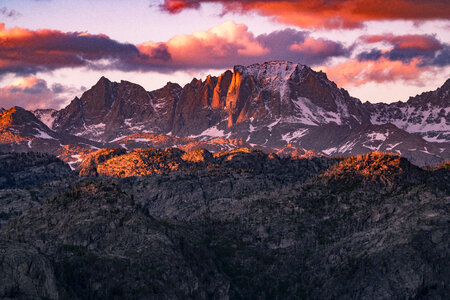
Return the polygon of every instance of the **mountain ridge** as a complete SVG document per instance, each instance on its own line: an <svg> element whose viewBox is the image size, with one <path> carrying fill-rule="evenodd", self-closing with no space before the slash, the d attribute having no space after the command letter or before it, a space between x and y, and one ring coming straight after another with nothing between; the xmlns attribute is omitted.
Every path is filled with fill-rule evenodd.
<svg viewBox="0 0 450 300"><path fill-rule="evenodd" d="M183 87L170 82L160 89L148 91L136 84L127 81L113 82L103 77L92 87L61 110L47 112L37 111L36 115L49 124L57 132L64 132L101 142L113 142L138 133L148 133L194 139L203 142L215 139L239 139L253 147L261 147L275 153L289 144L305 149L332 155L353 155L377 150L396 152L421 165L432 164L450 158L450 80L446 81L441 88L412 97L406 102L396 102L391 104L362 102L328 79L325 73L314 71L306 65L284 61L272 61L248 66L238 65L216 77L209 75L204 79L194 79ZM389 139L386 132L394 133Z"/></svg>

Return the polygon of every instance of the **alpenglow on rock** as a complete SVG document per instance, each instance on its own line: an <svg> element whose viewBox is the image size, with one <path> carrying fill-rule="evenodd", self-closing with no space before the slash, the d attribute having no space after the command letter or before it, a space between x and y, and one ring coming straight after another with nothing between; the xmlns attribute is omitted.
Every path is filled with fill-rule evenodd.
<svg viewBox="0 0 450 300"><path fill-rule="evenodd" d="M351 155L373 151L386 151L398 153L421 165L442 161L450 157L450 85L449 81L435 91L427 92L412 98L407 102L384 104L363 103L328 79L325 73L313 71L309 66L283 61L272 61L248 66L236 66L217 77L207 76L205 80L194 79L183 87L169 82L163 88L149 92L140 86L126 81L112 82L103 77L79 98L75 98L67 107L59 111L37 112L38 116L58 132L66 132L100 142L113 142L137 133L152 133L206 141L216 139L238 139L252 146L276 152L289 144L329 155Z"/></svg>

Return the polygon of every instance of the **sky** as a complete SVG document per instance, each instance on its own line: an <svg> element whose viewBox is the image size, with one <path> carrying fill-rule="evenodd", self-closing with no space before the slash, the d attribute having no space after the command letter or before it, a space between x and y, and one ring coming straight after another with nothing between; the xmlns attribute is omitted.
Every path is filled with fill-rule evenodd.
<svg viewBox="0 0 450 300"><path fill-rule="evenodd" d="M217 76L237 64L246 65L273 60L286 60L307 65L316 70L326 72L329 78L364 102L384 102L405 101L411 96L438 88L450 77L450 5L448 0L291 0L284 1L256 0L232 1L204 0L0 0L0 107L8 108L17 105L28 109L47 108L61 108L95 84L102 75L114 81L126 80L140 84L147 90L161 89L168 81L183 85L191 81L193 77L200 79L209 74Z"/></svg>

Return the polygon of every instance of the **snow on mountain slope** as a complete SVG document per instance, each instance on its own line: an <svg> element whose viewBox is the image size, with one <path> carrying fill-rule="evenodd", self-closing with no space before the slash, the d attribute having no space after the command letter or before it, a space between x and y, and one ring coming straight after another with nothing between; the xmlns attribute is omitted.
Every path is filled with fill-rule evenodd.
<svg viewBox="0 0 450 300"><path fill-rule="evenodd" d="M53 109L38 109L31 112L42 122L48 127L51 129L55 120L57 114L57 110Z"/></svg>
<svg viewBox="0 0 450 300"><path fill-rule="evenodd" d="M310 150L321 151L329 155L348 155L378 150L387 151L398 151L415 160L425 162L449 158L448 150L450 139L450 108L449 101L450 80L435 91L423 93L405 102L372 104L367 102L363 104L327 78L326 74L314 71L307 66L285 61L272 61L248 66L236 66L217 77L208 76L204 79L194 79L183 87L170 82L160 89L148 92L140 86L126 81L112 82L103 77L79 98L75 98L66 108L56 112L35 111L36 116L48 124L57 132L68 132L74 135L101 142L116 142L134 134L153 134L184 138L188 137L204 142L215 140L241 140L251 146L278 151L289 144ZM126 147L133 145L125 143Z"/></svg>
<svg viewBox="0 0 450 300"><path fill-rule="evenodd" d="M371 119L371 124L382 124L391 123L407 132L419 134L426 140L430 142L445 143L450 142L450 80L447 80L442 87L430 92L426 92L411 98L406 102L398 102L390 104L379 103L372 106Z"/></svg>
<svg viewBox="0 0 450 300"><path fill-rule="evenodd" d="M55 132L42 122L31 112L19 107L15 107L0 112L0 151L7 152L39 152L50 153L56 155L73 167L79 162L79 160L87 154L104 146L100 144L78 137L62 133Z"/></svg>

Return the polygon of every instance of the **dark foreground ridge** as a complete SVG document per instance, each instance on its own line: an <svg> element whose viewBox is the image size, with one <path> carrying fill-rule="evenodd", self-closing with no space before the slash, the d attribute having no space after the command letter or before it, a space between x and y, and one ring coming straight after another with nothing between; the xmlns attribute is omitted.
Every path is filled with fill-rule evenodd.
<svg viewBox="0 0 450 300"><path fill-rule="evenodd" d="M128 299L145 298L168 299L390 299L444 299L448 293L450 281L449 217L450 171L447 164L433 171L416 167L400 156L378 152L343 159L319 157L308 159L284 158L246 148L213 154L201 149L193 151L142 149L127 153L119 149L102 149L84 162L76 172L59 178L63 173L58 167L49 168L47 178L23 188L10 184L2 190L5 202L15 193L32 193L42 187L52 186L55 192L39 198L34 207L23 209L20 216L11 216L0 230L0 298L38 299ZM37 165L45 158L31 154L16 154L18 159L35 160ZM0 165L11 159L10 154L0 155ZM16 197L14 201L19 208L22 198ZM123 163L128 173L121 173Z"/></svg>

